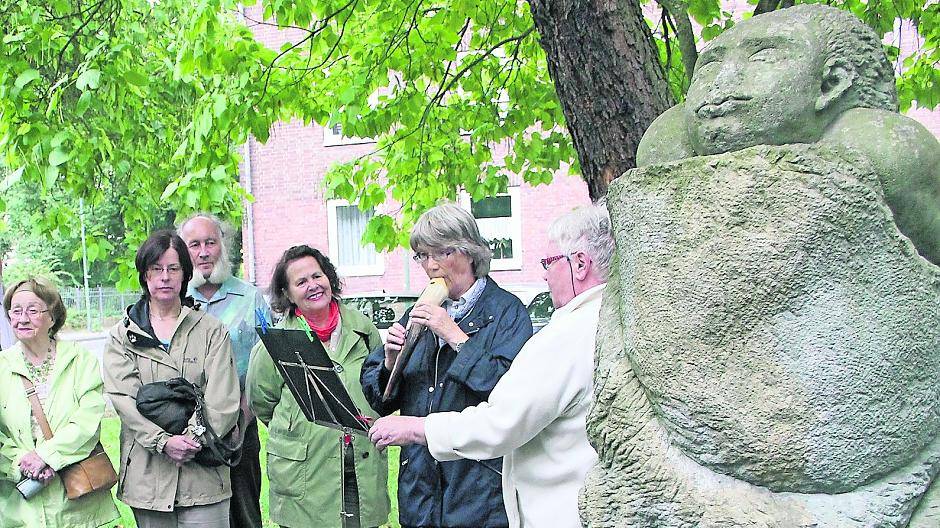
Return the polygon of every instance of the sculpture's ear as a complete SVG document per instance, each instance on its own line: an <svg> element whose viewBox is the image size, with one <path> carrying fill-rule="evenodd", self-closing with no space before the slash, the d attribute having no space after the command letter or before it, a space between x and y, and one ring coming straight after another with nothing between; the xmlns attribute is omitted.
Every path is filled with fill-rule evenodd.
<svg viewBox="0 0 940 528"><path fill-rule="evenodd" d="M856 75L853 69L847 67L845 60L840 58L830 58L825 64L820 87L820 95L817 99L815 105L816 112L820 112L826 110L839 101L852 85L855 80Z"/></svg>

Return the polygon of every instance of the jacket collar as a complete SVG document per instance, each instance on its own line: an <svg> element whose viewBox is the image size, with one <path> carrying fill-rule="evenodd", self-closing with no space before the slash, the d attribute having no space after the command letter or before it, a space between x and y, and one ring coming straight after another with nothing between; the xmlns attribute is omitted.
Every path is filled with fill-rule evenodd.
<svg viewBox="0 0 940 528"><path fill-rule="evenodd" d="M369 338L373 325L371 321L365 316L358 312L346 306L341 301L340 306L340 324L342 333L335 353L338 360L344 359L350 352L357 341L361 339L365 345L367 353L371 352L371 348L378 345L378 343L370 343Z"/></svg>
<svg viewBox="0 0 940 528"><path fill-rule="evenodd" d="M207 304L213 301L223 299L230 294L240 296L244 296L248 294L247 284L234 276L230 276L221 284L219 288L211 298L207 298L196 289L191 287L187 288L187 295L191 297L197 302Z"/></svg>
<svg viewBox="0 0 940 528"><path fill-rule="evenodd" d="M127 341L132 345L139 348L157 348L165 351L166 348L156 335L150 322L149 300L142 296L135 304L128 307L123 323ZM192 304L192 299L188 297L182 308L180 317L174 335L187 320L195 316L190 327L204 315L195 308L191 308L186 304Z"/></svg>
<svg viewBox="0 0 940 528"><path fill-rule="evenodd" d="M339 306L340 312L340 322L338 329L341 333L339 341L332 355L336 361L342 361L351 350L357 341L361 338L367 349L376 346L380 343L368 343L371 332L372 322L365 316L340 302ZM287 329L302 329L298 318L289 311L278 326Z"/></svg>
<svg viewBox="0 0 940 528"><path fill-rule="evenodd" d="M557 317L562 317L575 311L586 304L602 298L606 283L593 287L580 293L572 299L565 305L555 310L552 315L552 321Z"/></svg>
<svg viewBox="0 0 940 528"><path fill-rule="evenodd" d="M501 288L488 276L486 276L486 283L482 292L479 296L473 307L467 315L457 321L458 326L467 334L474 333L487 324L494 320L492 305L494 300L493 294Z"/></svg>

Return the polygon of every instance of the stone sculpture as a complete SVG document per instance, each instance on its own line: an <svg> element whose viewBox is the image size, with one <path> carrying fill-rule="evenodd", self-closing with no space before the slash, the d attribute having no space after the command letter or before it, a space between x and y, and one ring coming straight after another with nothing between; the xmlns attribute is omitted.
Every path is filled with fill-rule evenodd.
<svg viewBox="0 0 940 528"><path fill-rule="evenodd" d="M940 527L940 321L940 143L919 124L898 114L893 74L876 35L847 12L818 5L802 5L748 19L716 38L700 56L686 102L664 113L648 130L637 153L640 166L614 182L608 198L618 246L618 260L605 296L605 321L599 330L595 405L587 430L600 455L581 496L582 515L588 527Z"/></svg>

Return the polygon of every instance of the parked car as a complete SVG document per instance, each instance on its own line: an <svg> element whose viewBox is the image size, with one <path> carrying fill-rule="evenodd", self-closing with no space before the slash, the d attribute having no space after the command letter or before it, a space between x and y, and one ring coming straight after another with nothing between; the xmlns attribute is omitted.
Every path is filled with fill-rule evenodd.
<svg viewBox="0 0 940 528"><path fill-rule="evenodd" d="M400 319L404 314L418 299L418 294L406 293L393 293L378 292L351 295L342 299L345 304L354 308L370 318L379 330L384 341L389 327ZM554 310L549 292L535 287L516 287L507 290L516 295L527 307L533 326L533 330L537 332L548 323Z"/></svg>
<svg viewBox="0 0 940 528"><path fill-rule="evenodd" d="M535 296L528 304L527 308L533 327L533 331L537 332L547 325L551 318L554 308L549 291L543 291Z"/></svg>
<svg viewBox="0 0 940 528"><path fill-rule="evenodd" d="M554 310L551 300L550 294L544 284L507 285L505 289L519 298L526 307L533 325L533 331L537 332L548 323Z"/></svg>
<svg viewBox="0 0 940 528"><path fill-rule="evenodd" d="M357 294L342 298L345 305L354 308L370 318L379 330L384 342L389 327L400 319L404 314L418 299L418 295L409 293L399 294L380 292L376 293Z"/></svg>

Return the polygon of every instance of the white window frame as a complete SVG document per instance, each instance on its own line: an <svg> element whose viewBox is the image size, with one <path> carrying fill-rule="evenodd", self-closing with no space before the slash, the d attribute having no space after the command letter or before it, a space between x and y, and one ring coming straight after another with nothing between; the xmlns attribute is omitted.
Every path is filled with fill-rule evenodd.
<svg viewBox="0 0 940 528"><path fill-rule="evenodd" d="M492 258L491 265L491 271L500 271L521 270L523 261L522 256L522 248L523 240L521 223L521 194L519 186L510 186L506 193L501 193L497 196L509 195L512 215L508 218L508 233L513 243L513 257L509 259L502 259ZM468 192L462 191L458 199L460 206L472 214L471 207L471 198ZM491 220L505 223L507 219L502 219L482 219L483 222ZM477 220L478 225L482 220Z"/></svg>
<svg viewBox="0 0 940 528"><path fill-rule="evenodd" d="M341 126L337 124L338 125L327 126L323 126L323 146L327 147L344 145L367 144L377 142L371 138L347 137L341 134L336 134L333 129L336 126Z"/></svg>
<svg viewBox="0 0 940 528"><path fill-rule="evenodd" d="M380 276L385 273L385 254L376 250L372 247L378 257L375 264L363 265L345 265L340 262L339 255L337 208L342 207L358 205L343 199L332 199L327 201L328 219L328 230L329 252L330 259L337 268L337 272L344 277Z"/></svg>

